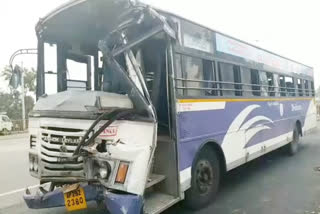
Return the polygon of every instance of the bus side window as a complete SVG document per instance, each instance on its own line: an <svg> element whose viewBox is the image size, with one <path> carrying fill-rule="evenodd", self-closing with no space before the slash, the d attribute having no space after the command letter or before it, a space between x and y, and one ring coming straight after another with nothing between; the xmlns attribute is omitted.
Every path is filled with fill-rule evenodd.
<svg viewBox="0 0 320 214"><path fill-rule="evenodd" d="M234 78L234 82L236 83L235 86L234 85L236 92L235 90L235 95L238 96L242 96L242 86L241 75L240 66L233 65L235 66L233 66Z"/></svg>
<svg viewBox="0 0 320 214"><path fill-rule="evenodd" d="M312 93L311 91L312 95L312 96L316 96L315 95L314 83L315 82L311 81L311 87Z"/></svg>
<svg viewBox="0 0 320 214"><path fill-rule="evenodd" d="M215 80L214 62L209 60L202 59L179 54L175 54L175 69L176 81L177 93L178 95L199 96L217 96L218 94L217 87L217 83L214 82Z"/></svg>
<svg viewBox="0 0 320 214"><path fill-rule="evenodd" d="M298 91L299 96L303 96L303 92L302 81L301 79L297 79L297 83Z"/></svg>
<svg viewBox="0 0 320 214"><path fill-rule="evenodd" d="M184 90L183 89L179 89L179 88L184 87L184 81L180 79L184 79L182 71L182 66L181 68L182 62L182 58L180 54L175 54L175 73L176 83L176 87L178 87L177 92L178 95L182 95L184 94Z"/></svg>
<svg viewBox="0 0 320 214"><path fill-rule="evenodd" d="M241 92L242 91L237 91L239 90L236 85L240 85L238 84L234 84L239 82L240 74L240 69L234 67L238 67L231 64L224 63L218 62L220 81L223 83L220 83L220 87L222 90L222 95L225 96L240 96Z"/></svg>
<svg viewBox="0 0 320 214"><path fill-rule="evenodd" d="M279 85L280 87L279 80L279 75L277 74L273 74L274 84L275 88L274 86L275 96L279 97L280 95L280 90Z"/></svg>
<svg viewBox="0 0 320 214"><path fill-rule="evenodd" d="M268 96L268 91L269 87L268 82L268 78L266 72L262 71L261 70L259 77L260 77L261 91L261 96L266 96L264 97Z"/></svg>
<svg viewBox="0 0 320 214"><path fill-rule="evenodd" d="M48 95L54 94L58 92L57 81L57 64L56 66L57 58L57 45L55 44L51 44L45 43L44 46L44 64L46 65L45 68L45 93Z"/></svg>
<svg viewBox="0 0 320 214"><path fill-rule="evenodd" d="M241 67L242 80L243 86L243 96L249 97L247 96L252 96L251 79L250 69L249 69L245 67Z"/></svg>
<svg viewBox="0 0 320 214"><path fill-rule="evenodd" d="M304 80L305 91L305 95L308 96L309 96L309 91L308 80Z"/></svg>
<svg viewBox="0 0 320 214"><path fill-rule="evenodd" d="M203 66L204 80L207 81L203 84L205 85L204 87L209 89L206 89L205 91L205 95L208 96L217 96L218 94L217 88L217 84L214 82L212 81L215 81L215 74L214 67L214 63L213 61L205 60L203 58Z"/></svg>
<svg viewBox="0 0 320 214"><path fill-rule="evenodd" d="M183 64L183 70L186 76L187 82L186 80L187 94L189 96L199 96L204 95L204 91L201 89L205 87L204 86L203 82L199 82L199 80L203 80L204 79L203 70L203 64L201 59L188 56L183 56L182 60Z"/></svg>
<svg viewBox="0 0 320 214"><path fill-rule="evenodd" d="M281 96L286 96L286 90L285 77L282 75L280 75L279 78L280 93Z"/></svg>
<svg viewBox="0 0 320 214"><path fill-rule="evenodd" d="M287 95L290 96L295 96L295 87L293 77L290 77L286 76L285 79L285 83L287 91Z"/></svg>
<svg viewBox="0 0 320 214"><path fill-rule="evenodd" d="M250 69L251 77L252 90L252 94L255 96L261 96L260 85L259 71L255 69Z"/></svg>
<svg viewBox="0 0 320 214"><path fill-rule="evenodd" d="M275 92L274 81L274 77L272 73L270 72L266 72L267 79L268 85L268 95L271 96L275 96Z"/></svg>

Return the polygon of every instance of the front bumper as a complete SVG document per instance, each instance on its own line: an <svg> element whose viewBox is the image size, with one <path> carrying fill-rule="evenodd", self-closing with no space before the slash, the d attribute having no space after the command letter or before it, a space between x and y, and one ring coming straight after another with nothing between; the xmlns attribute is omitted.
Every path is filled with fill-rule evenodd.
<svg viewBox="0 0 320 214"><path fill-rule="evenodd" d="M87 202L92 201L103 202L108 210L111 214L123 214L121 213L134 214L141 213L143 205L143 201L141 196L137 195L127 194L118 194L105 191L105 188L100 185L81 185L85 193L85 197ZM39 209L59 207L65 206L64 196L62 187L51 192L40 194L31 195L28 190L26 192L23 197L27 205L31 209Z"/></svg>

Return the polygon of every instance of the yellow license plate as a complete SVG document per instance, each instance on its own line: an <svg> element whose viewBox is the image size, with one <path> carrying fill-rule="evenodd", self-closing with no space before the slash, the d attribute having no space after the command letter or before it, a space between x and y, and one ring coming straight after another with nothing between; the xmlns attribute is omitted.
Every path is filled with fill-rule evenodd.
<svg viewBox="0 0 320 214"><path fill-rule="evenodd" d="M68 211L72 211L86 209L87 207L87 205L83 188L80 187L76 189L65 193L64 194L65 205Z"/></svg>

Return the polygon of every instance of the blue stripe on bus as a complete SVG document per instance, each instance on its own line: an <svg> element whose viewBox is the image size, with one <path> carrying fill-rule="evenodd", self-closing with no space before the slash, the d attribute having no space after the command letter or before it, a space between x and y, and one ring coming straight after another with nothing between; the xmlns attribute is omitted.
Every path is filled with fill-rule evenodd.
<svg viewBox="0 0 320 214"><path fill-rule="evenodd" d="M268 121L258 121L251 126L251 127L263 124L271 128L258 133L254 136L246 143L246 147L252 146L264 141L292 131L294 126L295 121L300 120L302 127L304 126L305 119L309 105L314 101L306 100L299 101L271 102L227 102L225 108L226 109L199 111L180 112L177 119L178 125L178 140L179 152L180 170L190 167L197 151L202 144L208 141L213 140L221 145L232 122L242 110L251 105L255 104L260 106L249 113L244 122L244 123L257 116L263 116L273 121L272 123Z"/></svg>

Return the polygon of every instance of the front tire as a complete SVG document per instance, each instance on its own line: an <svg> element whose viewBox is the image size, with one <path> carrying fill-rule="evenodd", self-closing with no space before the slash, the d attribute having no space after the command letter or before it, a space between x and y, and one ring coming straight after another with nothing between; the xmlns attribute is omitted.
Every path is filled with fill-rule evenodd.
<svg viewBox="0 0 320 214"><path fill-rule="evenodd" d="M205 147L199 154L193 165L192 170L191 187L186 191L185 196L185 206L192 209L196 210L206 206L214 199L218 191L219 186L220 182L220 165L218 155L211 148Z"/></svg>
<svg viewBox="0 0 320 214"><path fill-rule="evenodd" d="M287 146L288 154L291 156L295 155L298 151L299 148L300 134L297 126L296 125L293 131L293 135L292 142L290 142Z"/></svg>

